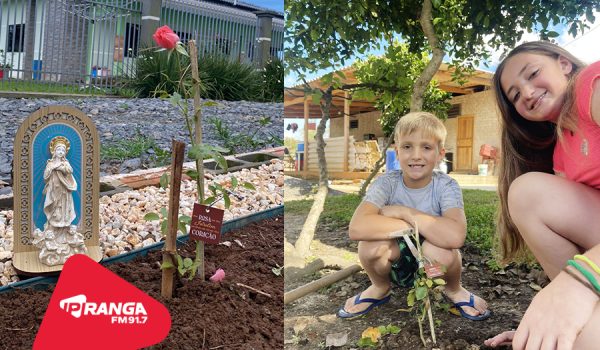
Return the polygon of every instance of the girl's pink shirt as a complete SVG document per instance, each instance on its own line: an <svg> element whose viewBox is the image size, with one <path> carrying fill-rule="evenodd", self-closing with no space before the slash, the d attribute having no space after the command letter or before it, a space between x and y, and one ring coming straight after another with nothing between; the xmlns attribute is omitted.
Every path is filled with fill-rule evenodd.
<svg viewBox="0 0 600 350"><path fill-rule="evenodd" d="M593 90L593 85L595 81L600 75L600 60L588 66L580 73L575 85L576 99L576 105L578 113L577 130L574 134L568 130L564 130L564 143L557 142L554 150L553 161L555 173L563 173L566 178L589 186L600 190L600 126L592 119L591 112L591 101Z"/></svg>

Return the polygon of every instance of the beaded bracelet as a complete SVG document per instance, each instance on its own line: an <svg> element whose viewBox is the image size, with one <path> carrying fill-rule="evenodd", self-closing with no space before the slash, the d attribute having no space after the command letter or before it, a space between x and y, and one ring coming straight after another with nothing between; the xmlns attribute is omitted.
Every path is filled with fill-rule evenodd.
<svg viewBox="0 0 600 350"><path fill-rule="evenodd" d="M595 293L596 295L600 296L600 292L595 289L590 283L590 282L581 277L580 275L572 271L568 268L570 266L566 266L563 270L578 281L579 282Z"/></svg>
<svg viewBox="0 0 600 350"><path fill-rule="evenodd" d="M583 261L589 265L599 276L600 274L600 267L599 267L592 261L587 257L583 255L576 255L575 254L574 259Z"/></svg>
<svg viewBox="0 0 600 350"><path fill-rule="evenodd" d="M599 291L600 293L600 285L592 273L573 260L568 260L568 265L575 267L581 274L585 276L590 283L594 286L595 290Z"/></svg>

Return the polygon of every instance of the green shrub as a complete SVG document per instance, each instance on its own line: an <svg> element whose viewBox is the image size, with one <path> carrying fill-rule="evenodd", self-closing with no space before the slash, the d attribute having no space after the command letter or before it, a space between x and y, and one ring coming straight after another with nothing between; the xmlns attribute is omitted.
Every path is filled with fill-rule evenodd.
<svg viewBox="0 0 600 350"><path fill-rule="evenodd" d="M283 102L284 80L284 70L282 61L276 58L269 61L261 73L262 77L261 96L262 101L269 102Z"/></svg>
<svg viewBox="0 0 600 350"><path fill-rule="evenodd" d="M253 65L233 61L226 56L220 55L209 55L199 59L199 69L203 74L204 80L209 84L203 94L204 98L217 100L238 101L244 100L249 101L258 101L261 91L261 81L260 76Z"/></svg>
<svg viewBox="0 0 600 350"><path fill-rule="evenodd" d="M128 82L127 87L135 90L138 97L164 97L172 94L176 92L183 96L192 96L185 93L191 89L191 76L190 69L186 71L183 77L183 83L179 84L180 77L179 66L177 60L181 58L181 66L184 67L189 64L189 58L181 55L170 54L166 51L160 51L150 48L141 50L136 61L136 68L135 77ZM200 70L200 86L201 94L207 87L206 77Z"/></svg>

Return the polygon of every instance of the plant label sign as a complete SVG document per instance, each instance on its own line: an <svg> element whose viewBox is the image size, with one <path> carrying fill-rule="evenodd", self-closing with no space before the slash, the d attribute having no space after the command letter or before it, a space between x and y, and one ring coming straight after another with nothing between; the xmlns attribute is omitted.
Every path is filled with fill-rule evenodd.
<svg viewBox="0 0 600 350"><path fill-rule="evenodd" d="M223 221L224 210L195 203L193 210L189 234L191 239L203 241L208 244L217 244L220 242L221 234L221 229Z"/></svg>
<svg viewBox="0 0 600 350"><path fill-rule="evenodd" d="M444 274L441 263L435 262L433 263L427 263L424 265L424 269L426 274L428 278L434 278L439 277L444 275Z"/></svg>

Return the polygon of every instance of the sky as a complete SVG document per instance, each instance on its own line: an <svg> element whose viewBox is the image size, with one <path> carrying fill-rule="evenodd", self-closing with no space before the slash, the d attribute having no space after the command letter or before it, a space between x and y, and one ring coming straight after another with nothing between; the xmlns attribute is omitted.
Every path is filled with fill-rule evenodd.
<svg viewBox="0 0 600 350"><path fill-rule="evenodd" d="M278 11L279 12L284 12L284 0L240 0L240 1L258 6Z"/></svg>

